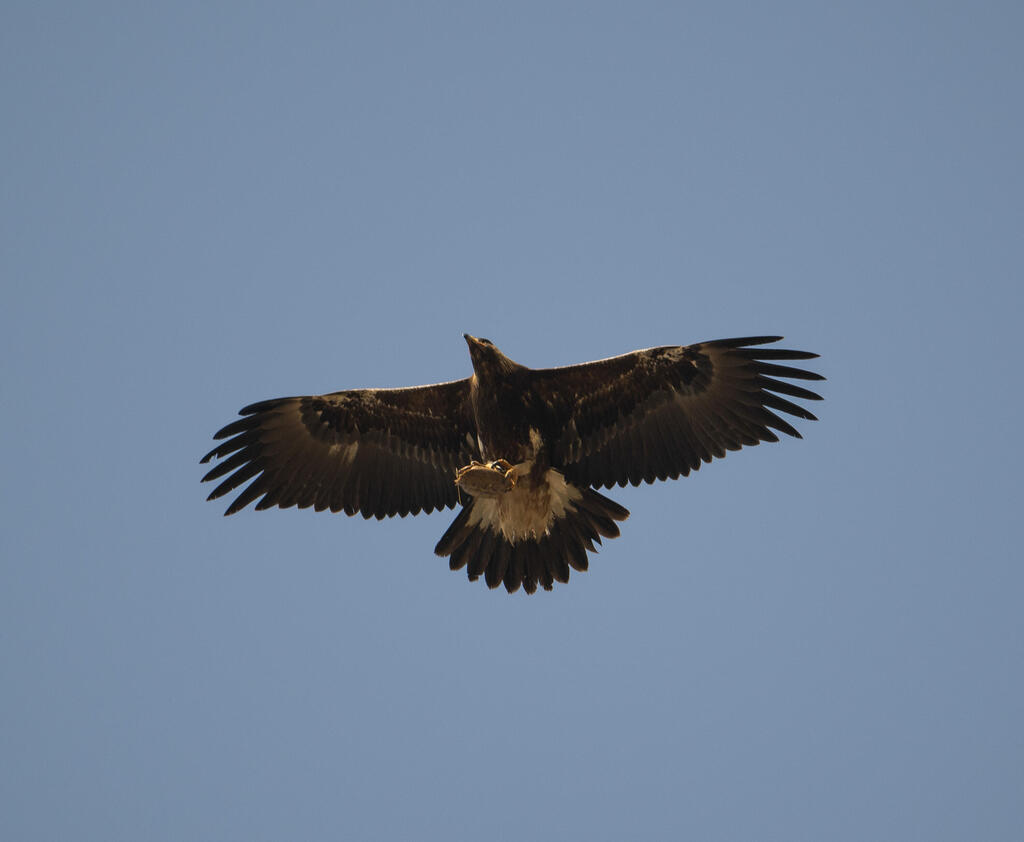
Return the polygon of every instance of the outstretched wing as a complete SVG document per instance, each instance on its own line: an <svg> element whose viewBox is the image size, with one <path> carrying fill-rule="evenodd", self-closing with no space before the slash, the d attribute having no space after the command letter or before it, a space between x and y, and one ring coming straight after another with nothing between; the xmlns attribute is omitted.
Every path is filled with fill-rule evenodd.
<svg viewBox="0 0 1024 842"><path fill-rule="evenodd" d="M536 387L563 426L552 455L553 464L562 466L567 478L600 487L679 477L732 450L766 441L778 441L776 431L800 438L800 433L777 413L783 413L807 420L816 420L812 413L780 395L805 400L821 400L819 395L788 380L824 380L821 375L778 362L812 359L818 355L807 352L753 347L778 341L782 337L749 337L643 350L587 364L537 371Z"/></svg>
<svg viewBox="0 0 1024 842"><path fill-rule="evenodd" d="M224 514L233 514L259 498L256 509L296 506L381 517L453 507L458 502L454 471L477 456L469 399L468 379L412 388L344 391L318 396L280 398L256 403L241 409L242 418L222 428L213 438L225 440L202 458L203 464L215 457L220 461L203 477L204 482L228 475L208 497L212 501L253 480L234 500Z"/></svg>

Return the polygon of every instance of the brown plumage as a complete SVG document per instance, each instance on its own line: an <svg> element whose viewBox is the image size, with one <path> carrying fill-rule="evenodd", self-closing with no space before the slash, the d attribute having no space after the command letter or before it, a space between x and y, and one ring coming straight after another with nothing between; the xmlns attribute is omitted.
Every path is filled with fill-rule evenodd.
<svg viewBox="0 0 1024 842"><path fill-rule="evenodd" d="M775 431L799 438L801 434L777 413L815 421L815 416L789 399L818 400L820 395L788 381L824 379L816 373L782 364L817 357L812 353L760 347L782 337L753 337L647 349L580 365L533 370L513 362L487 340L466 336L475 373L468 379L402 389L367 389L264 401L242 408L241 417L214 435L221 442L201 460L219 460L202 480L222 480L208 497L215 500L249 482L224 513L231 514L254 502L257 509L297 506L379 518L463 506L434 551L450 558L451 569L466 567L470 580L483 576L488 586L530 591L568 581L570 569L587 570L588 555L603 538L616 538L628 511L595 490L682 476L730 450L778 439ZM488 483L488 470L504 475Z"/></svg>

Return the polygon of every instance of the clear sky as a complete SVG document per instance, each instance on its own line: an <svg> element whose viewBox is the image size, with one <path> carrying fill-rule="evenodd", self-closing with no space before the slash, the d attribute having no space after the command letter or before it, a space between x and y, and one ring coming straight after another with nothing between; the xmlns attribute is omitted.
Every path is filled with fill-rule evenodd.
<svg viewBox="0 0 1024 842"><path fill-rule="evenodd" d="M260 840L377 839L1018 840L1024 837L1024 582L1020 546L1022 270L1024 266L1024 6L1018 3L5 3L0 16L0 239L2 388L0 500L0 835L4 840ZM772 332L821 355L820 422L799 424L806 438L744 450L682 481L610 492L633 516L571 584L529 597L488 591L431 554L452 513L379 523L291 509L223 517L199 483L211 434L246 403L274 396L459 379L471 371L463 331L489 337L518 362L538 367L584 361L649 346Z"/></svg>

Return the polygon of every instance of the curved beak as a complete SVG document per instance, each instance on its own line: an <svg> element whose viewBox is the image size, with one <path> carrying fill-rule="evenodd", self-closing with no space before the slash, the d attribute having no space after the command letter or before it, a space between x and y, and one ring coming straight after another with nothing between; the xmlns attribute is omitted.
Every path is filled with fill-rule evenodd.
<svg viewBox="0 0 1024 842"><path fill-rule="evenodd" d="M484 346L477 337L464 332L464 337L467 343L470 357L475 371L478 366L483 364L483 360L485 356L484 350Z"/></svg>

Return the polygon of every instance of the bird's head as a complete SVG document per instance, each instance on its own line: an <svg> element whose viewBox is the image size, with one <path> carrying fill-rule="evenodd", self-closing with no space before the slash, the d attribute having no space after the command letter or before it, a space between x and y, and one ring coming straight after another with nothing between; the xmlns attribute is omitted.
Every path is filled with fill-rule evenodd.
<svg viewBox="0 0 1024 842"><path fill-rule="evenodd" d="M469 350L474 370L478 376L497 375L506 374L520 367L519 365L506 356L488 339L474 337L468 334L464 334Z"/></svg>

